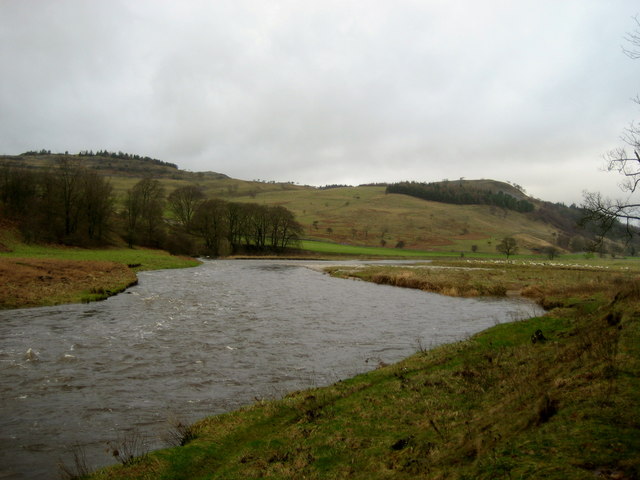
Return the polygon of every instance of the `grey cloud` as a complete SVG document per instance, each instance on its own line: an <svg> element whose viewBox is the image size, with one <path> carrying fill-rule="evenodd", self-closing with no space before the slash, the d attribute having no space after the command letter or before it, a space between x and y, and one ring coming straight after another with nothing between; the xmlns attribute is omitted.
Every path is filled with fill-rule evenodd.
<svg viewBox="0 0 640 480"><path fill-rule="evenodd" d="M615 195L617 179L599 173L600 155L617 144L620 130L638 113L629 99L637 93L637 64L620 54L624 33L634 27L631 16L639 12L634 2L567 1L483 2L354 1L266 2L245 0L210 2L64 0L59 2L10 0L0 3L0 61L4 68L0 91L0 149L6 154L37 148L73 151L102 148L130 151L176 162L184 169L219 171L242 179L260 178L313 184L481 177L515 181L540 198L578 202L583 189L603 189Z"/></svg>

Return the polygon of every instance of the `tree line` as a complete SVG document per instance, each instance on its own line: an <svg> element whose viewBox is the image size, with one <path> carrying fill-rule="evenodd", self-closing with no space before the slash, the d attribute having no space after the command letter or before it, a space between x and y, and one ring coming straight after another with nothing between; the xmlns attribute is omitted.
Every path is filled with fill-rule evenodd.
<svg viewBox="0 0 640 480"><path fill-rule="evenodd" d="M426 200L454 204L469 204L490 205L523 213L532 212L535 206L530 202L526 200L520 200L512 196L501 191L495 193L488 190L463 186L453 183L431 183L409 182L402 182L388 185L386 189L386 193L396 193L408 195Z"/></svg>
<svg viewBox="0 0 640 480"><path fill-rule="evenodd" d="M106 242L111 226L114 203L112 186L102 177L95 172L73 166L70 161L60 161L56 168L46 173L5 165L0 168L0 213L5 217L16 222L19 226L26 241L33 242L47 242L74 245L100 245Z"/></svg>
<svg viewBox="0 0 640 480"><path fill-rule="evenodd" d="M123 199L116 199L112 186L107 178L67 158L60 158L53 169L38 171L0 164L0 216L16 223L27 242L47 242L80 246L97 246L125 242L131 247L138 245L165 249L177 254L206 254L215 256L241 252L256 252L279 251L296 246L303 229L286 207L228 202L220 199L209 198L196 186L190 185L177 188L167 195L160 181L150 178L144 178L126 192Z"/></svg>
<svg viewBox="0 0 640 480"><path fill-rule="evenodd" d="M178 169L177 165L173 163L167 162L146 156L141 156L137 154L131 154L120 151L116 152L110 152L106 150L97 150L94 154L93 150L82 150L78 153L78 157L105 157L126 160L134 160L172 168L174 169ZM32 156L55 155L62 155L54 153L50 150L42 149L38 151L34 150L21 153L20 156ZM69 155L69 153L65 151L64 155Z"/></svg>
<svg viewBox="0 0 640 480"><path fill-rule="evenodd" d="M174 169L178 169L177 165L173 163L167 162L146 156L141 156L137 154L131 154L120 151L116 152L110 152L106 150L99 150L94 153L92 150L79 151L78 157L105 157L126 160L134 160L161 166L169 167Z"/></svg>

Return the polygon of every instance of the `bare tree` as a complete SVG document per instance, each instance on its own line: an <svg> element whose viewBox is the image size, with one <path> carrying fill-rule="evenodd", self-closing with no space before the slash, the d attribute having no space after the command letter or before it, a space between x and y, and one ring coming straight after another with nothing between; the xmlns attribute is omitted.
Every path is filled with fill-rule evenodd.
<svg viewBox="0 0 640 480"><path fill-rule="evenodd" d="M506 255L508 259L513 254L517 253L518 249L517 241L512 237L505 237L496 247L497 251Z"/></svg>
<svg viewBox="0 0 640 480"><path fill-rule="evenodd" d="M292 212L282 206L275 206L273 207L268 207L271 221L271 247L277 250L286 248L297 243L304 228L296 221Z"/></svg>
<svg viewBox="0 0 640 480"><path fill-rule="evenodd" d="M620 223L626 225L628 234L632 236L633 228L640 219L640 203L631 199L640 185L640 124L632 121L622 134L621 139L625 146L614 149L605 155L607 171L615 171L624 177L620 185L621 190L628 194L626 199L611 200L596 192L585 192L583 206L586 210L585 221L595 223L599 225L602 236L606 235L612 228ZM630 47L623 47L623 53L632 59L640 59L640 19L635 17L636 29L632 32L627 34L625 38ZM640 105L640 96L636 96L634 102Z"/></svg>
<svg viewBox="0 0 640 480"><path fill-rule="evenodd" d="M132 189L127 191L125 202L125 214L127 225L127 232L126 237L130 247L138 243L154 247L159 247L164 233L163 228L164 189L158 180L148 177L139 181Z"/></svg>
<svg viewBox="0 0 640 480"><path fill-rule="evenodd" d="M31 171L13 167L7 164L4 164L0 166L0 205L2 208L1 213L11 218L22 218L32 209L32 205L38 193L38 184L41 183L37 174Z"/></svg>
<svg viewBox="0 0 640 480"><path fill-rule="evenodd" d="M85 171L82 180L82 201L83 217L85 225L85 234L90 242L97 243L101 243L106 240L106 236L111 228L111 219L114 207L113 188L111 184L106 178L101 176L96 171Z"/></svg>
<svg viewBox="0 0 640 480"><path fill-rule="evenodd" d="M228 236L228 203L220 199L210 199L201 203L195 213L192 220L192 228L204 241L208 254L215 256L226 254L228 249L224 242Z"/></svg>
<svg viewBox="0 0 640 480"><path fill-rule="evenodd" d="M79 219L81 207L80 201L82 188L82 179L84 170L77 161L72 161L67 158L63 158L56 161L57 167L55 172L51 177L53 181L56 194L56 198L52 199L60 203L59 211L63 220L63 228L64 238L67 238L76 232Z"/></svg>
<svg viewBox="0 0 640 480"><path fill-rule="evenodd" d="M56 160L56 167L36 173L23 168L0 167L0 213L17 222L25 238L31 241L40 241L62 243L72 245L104 244L110 231L113 211L113 190L107 179L65 156Z"/></svg>
<svg viewBox="0 0 640 480"><path fill-rule="evenodd" d="M188 228L196 211L205 198L204 194L199 186L187 185L176 189L169 195L168 199L169 207L184 228Z"/></svg>

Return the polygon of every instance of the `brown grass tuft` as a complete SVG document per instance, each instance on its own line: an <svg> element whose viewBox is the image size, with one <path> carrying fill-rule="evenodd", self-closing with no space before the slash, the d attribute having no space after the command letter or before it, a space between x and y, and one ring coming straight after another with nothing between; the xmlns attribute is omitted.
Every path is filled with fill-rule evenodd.
<svg viewBox="0 0 640 480"><path fill-rule="evenodd" d="M89 298L105 297L123 290L137 281L136 274L124 265L115 262L17 258L0 258L0 276L2 287L0 291L0 308L17 308L82 301Z"/></svg>

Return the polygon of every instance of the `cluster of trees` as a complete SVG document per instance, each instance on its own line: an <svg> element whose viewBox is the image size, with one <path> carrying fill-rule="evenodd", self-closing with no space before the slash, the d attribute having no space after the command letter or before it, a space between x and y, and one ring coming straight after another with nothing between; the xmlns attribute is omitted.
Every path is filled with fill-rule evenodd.
<svg viewBox="0 0 640 480"><path fill-rule="evenodd" d="M185 248L179 243L188 241L187 235L195 236L203 241L205 253L215 256L244 252L280 251L297 246L304 227L296 221L292 212L282 206L269 206L252 203L244 203L230 202L219 199L207 199L198 187L193 185L176 188L167 198L169 208L174 217L173 231L176 233L169 243L169 250ZM158 238L157 233L151 234L151 227L146 219L153 218L153 211L159 195L156 188L160 185L154 180L141 180L128 194L126 211L128 212L129 238L136 233L136 212L147 210L146 215L137 215L141 219L145 219L139 231L145 239Z"/></svg>
<svg viewBox="0 0 640 480"><path fill-rule="evenodd" d="M0 217L8 218L17 224L28 242L50 242L70 245L93 246L117 242L120 237L131 247L137 245L169 249L172 253L221 255L245 251L263 251L281 250L295 246L303 229L286 207L226 202L218 199L208 199L197 186L179 187L167 196L160 181L150 178L142 179L117 203L110 181L93 170L88 169L64 157L57 161L56 167L45 171L30 170L8 165L0 165Z"/></svg>
<svg viewBox="0 0 640 480"><path fill-rule="evenodd" d="M340 188L346 188L351 187L351 185L341 184L328 184L326 185L317 187L318 190L326 190Z"/></svg>
<svg viewBox="0 0 640 480"><path fill-rule="evenodd" d="M495 193L491 191L483 189L473 188L453 182L439 183L402 182L388 185L386 191L388 193L396 193L408 195L422 199L432 201L455 204L469 204L490 205L524 213L534 211L534 205L526 200L520 200L512 196L501 191Z"/></svg>
<svg viewBox="0 0 640 480"><path fill-rule="evenodd" d="M209 253L215 256L243 251L264 251L273 250L280 251L297 244L303 229L289 210L281 206L270 206L229 202L218 199L211 199L203 202L195 211L190 226L190 230L200 236L203 240Z"/></svg>
<svg viewBox="0 0 640 480"><path fill-rule="evenodd" d="M4 216L18 223L27 241L58 243L77 245L95 245L105 243L110 230L114 204L112 187L107 180L96 173L76 166L66 160L61 160L55 169L46 173L7 166L0 168L0 205Z"/></svg>
<svg viewBox="0 0 640 480"><path fill-rule="evenodd" d="M52 154L51 150L43 149L42 149L38 151L28 151L21 154L23 156L43 155L50 155Z"/></svg>
<svg viewBox="0 0 640 480"><path fill-rule="evenodd" d="M97 150L95 153L91 150L83 150L78 153L78 157L105 157L126 160L134 160L172 168L178 169L177 165L173 163L163 161L146 156L142 156L135 154L131 154L120 151L116 152L110 152L106 150ZM34 150L21 153L22 156L61 155L53 153L51 150L42 149L38 151ZM64 155L69 155L69 153L65 151Z"/></svg>
<svg viewBox="0 0 640 480"><path fill-rule="evenodd" d="M146 156L141 156L136 154L132 154L121 152L110 152L106 150L99 150L94 153L91 149L87 151L80 151L78 156L83 157L106 157L127 160L134 160L161 166L169 167L174 169L178 169L177 165L173 163L167 162Z"/></svg>

